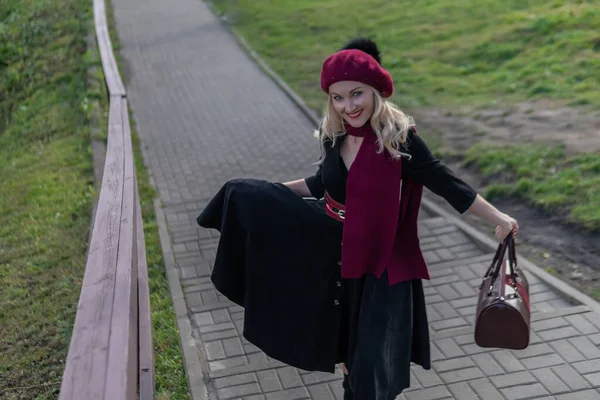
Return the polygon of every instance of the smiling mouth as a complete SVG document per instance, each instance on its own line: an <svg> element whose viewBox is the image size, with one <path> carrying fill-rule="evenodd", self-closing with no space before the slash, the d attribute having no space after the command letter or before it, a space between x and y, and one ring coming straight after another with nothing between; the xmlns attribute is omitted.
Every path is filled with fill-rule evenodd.
<svg viewBox="0 0 600 400"><path fill-rule="evenodd" d="M363 110L358 111L353 113L347 113L347 114L350 118L354 119L358 118L362 114Z"/></svg>

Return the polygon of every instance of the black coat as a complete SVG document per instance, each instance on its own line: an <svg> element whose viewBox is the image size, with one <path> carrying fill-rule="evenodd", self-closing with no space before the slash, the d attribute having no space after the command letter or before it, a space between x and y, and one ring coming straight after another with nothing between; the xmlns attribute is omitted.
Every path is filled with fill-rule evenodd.
<svg viewBox="0 0 600 400"><path fill-rule="evenodd" d="M341 279L340 269L342 224L326 215L322 200L304 200L282 184L250 179L239 179L226 183L197 218L201 226L219 230L221 234L212 279L218 291L245 309L243 336L271 357L300 369L333 372L336 363L345 362L350 369L350 383L358 400L393 400L402 390L410 385L410 362L430 369L429 337L424 295L421 280L407 281L389 287L386 274L379 279L372 275L357 279ZM403 165L403 176L409 176L443 196L461 212L469 207L476 193L434 158L421 140L411 136L413 158L408 166ZM315 176L307 179L310 190L318 198L326 188L340 203L345 201L345 182L347 174L337 146L328 146L324 162Z"/></svg>

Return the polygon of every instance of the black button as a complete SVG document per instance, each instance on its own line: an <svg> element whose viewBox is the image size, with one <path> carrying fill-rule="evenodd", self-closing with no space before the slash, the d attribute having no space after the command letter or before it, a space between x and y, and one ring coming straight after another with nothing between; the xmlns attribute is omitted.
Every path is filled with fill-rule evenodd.
<svg viewBox="0 0 600 400"><path fill-rule="evenodd" d="M341 287L341 282L340 281L336 281L338 282L336 283L338 287Z"/></svg>
<svg viewBox="0 0 600 400"><path fill-rule="evenodd" d="M339 261L338 260L337 265L341 266L341 261Z"/></svg>
<svg viewBox="0 0 600 400"><path fill-rule="evenodd" d="M338 300L334 300L334 303L336 306L339 305L339 301Z"/></svg>

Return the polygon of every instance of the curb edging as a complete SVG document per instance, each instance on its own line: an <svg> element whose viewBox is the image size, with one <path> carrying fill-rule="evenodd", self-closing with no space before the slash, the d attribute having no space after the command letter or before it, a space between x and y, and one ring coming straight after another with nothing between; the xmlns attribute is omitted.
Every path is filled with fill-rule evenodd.
<svg viewBox="0 0 600 400"><path fill-rule="evenodd" d="M532 262L523 257L519 257L519 261L523 267L553 289L561 294L566 300L575 305L585 305L595 312L600 313L600 303L596 301L589 296L578 290L547 272ZM294 92L277 73L272 70L240 34L229 24L221 18L218 18L222 23L232 34L243 49L265 72L284 92L292 101L317 128L319 124L319 119L313 110L309 108L299 95ZM474 227L447 212L427 199L423 198L422 203L423 207L430 212L448 219L479 246L483 249L488 249L494 252L497 248L497 242Z"/></svg>
<svg viewBox="0 0 600 400"><path fill-rule="evenodd" d="M176 266L175 260L165 216L161 206L159 199L154 199L154 207L165 269L172 298L175 315L179 332L180 346L182 350L183 359L187 377L188 388L190 395L193 400L208 400L209 398L205 380L205 375L203 370L201 357L203 353L196 345L191 322L188 315L187 306Z"/></svg>

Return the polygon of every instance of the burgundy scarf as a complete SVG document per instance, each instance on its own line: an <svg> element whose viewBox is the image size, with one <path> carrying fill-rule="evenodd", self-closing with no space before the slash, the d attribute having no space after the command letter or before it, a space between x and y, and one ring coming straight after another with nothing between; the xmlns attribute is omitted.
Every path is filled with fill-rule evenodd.
<svg viewBox="0 0 600 400"><path fill-rule="evenodd" d="M379 277L388 265L392 256L400 212L400 193L402 173L402 160L394 160L386 150L378 154L377 136L368 121L364 126L356 129L346 124L346 130L349 135L363 137L363 142L348 173L346 191L345 218L343 230L342 263L342 278L358 278L367 273L374 273Z"/></svg>

